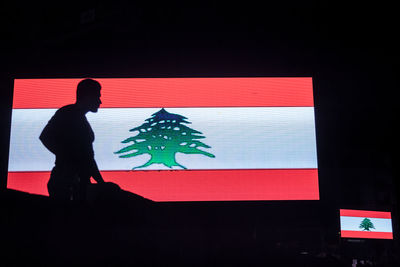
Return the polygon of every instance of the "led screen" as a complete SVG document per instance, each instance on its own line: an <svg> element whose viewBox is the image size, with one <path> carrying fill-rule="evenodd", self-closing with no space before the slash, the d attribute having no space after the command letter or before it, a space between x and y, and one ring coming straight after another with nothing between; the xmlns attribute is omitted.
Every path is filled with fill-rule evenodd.
<svg viewBox="0 0 400 267"><path fill-rule="evenodd" d="M95 158L105 180L116 183L123 189L156 201L226 201L259 200L318 200L319 195L312 79L307 77L297 78L259 78L107 78L95 79L102 85L101 96L102 104L96 114L90 112L86 115L95 135L94 147ZM55 158L42 144L38 137L49 120L60 107L74 103L77 84L83 79L15 79L8 174L8 188L44 195L48 195L46 186Z"/></svg>
<svg viewBox="0 0 400 267"><path fill-rule="evenodd" d="M393 239L392 221L390 212L374 211L340 209L340 216L341 238L358 238L381 239Z"/></svg>

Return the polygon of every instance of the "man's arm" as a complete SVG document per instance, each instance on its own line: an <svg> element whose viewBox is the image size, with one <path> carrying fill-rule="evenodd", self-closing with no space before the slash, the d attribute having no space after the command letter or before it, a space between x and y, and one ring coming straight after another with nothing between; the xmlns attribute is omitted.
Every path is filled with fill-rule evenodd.
<svg viewBox="0 0 400 267"><path fill-rule="evenodd" d="M48 150L54 154L56 154L57 149L56 148L57 145L56 138L55 128L52 121L50 120L43 130L39 138L43 144Z"/></svg>

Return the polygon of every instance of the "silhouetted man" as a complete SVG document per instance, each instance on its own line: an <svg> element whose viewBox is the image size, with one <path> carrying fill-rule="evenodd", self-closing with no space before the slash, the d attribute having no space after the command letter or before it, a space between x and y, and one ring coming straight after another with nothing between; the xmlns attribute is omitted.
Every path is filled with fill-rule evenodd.
<svg viewBox="0 0 400 267"><path fill-rule="evenodd" d="M76 103L60 108L50 120L40 135L40 139L46 148L52 152L56 157L55 166L52 170L48 185L48 191L51 198L62 200L76 200L85 201L87 188L90 183L91 176L98 183L105 183L100 173L95 160L93 148L94 134L90 125L85 115L88 111L96 112L101 104L100 95L101 86L97 81L90 79L85 79L78 84L76 94Z"/></svg>

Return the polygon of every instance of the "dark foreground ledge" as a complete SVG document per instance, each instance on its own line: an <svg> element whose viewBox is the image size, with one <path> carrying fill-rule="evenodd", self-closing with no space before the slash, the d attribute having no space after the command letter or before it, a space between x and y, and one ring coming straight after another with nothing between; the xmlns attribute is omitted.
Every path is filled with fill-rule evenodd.
<svg viewBox="0 0 400 267"><path fill-rule="evenodd" d="M87 203L63 202L56 202L44 196L35 195L12 190L2 191L0 200L1 220L0 225L2 229L0 266L86 266L90 265L103 266L124 266L148 261L145 254L151 249L149 238L157 235L156 230L148 220L148 214L153 213L154 203L140 196L121 190L116 186L108 185L104 187L93 187L89 190Z"/></svg>
<svg viewBox="0 0 400 267"><path fill-rule="evenodd" d="M104 187L91 187L88 196L88 202L84 204L72 203L57 203L46 197L10 190L2 191L0 199L1 223L1 253L0 266L351 266L351 259L339 257L337 247L328 251L330 246L319 243L321 229L316 224L302 223L302 219L292 220L299 214L280 213L289 217L277 222L270 214L277 213L265 208L266 204L259 208L234 203L218 208L215 203L203 204L193 203L177 204L156 203L137 195L121 190L115 184ZM259 211L270 211L267 215ZM325 246L325 251L320 249Z"/></svg>

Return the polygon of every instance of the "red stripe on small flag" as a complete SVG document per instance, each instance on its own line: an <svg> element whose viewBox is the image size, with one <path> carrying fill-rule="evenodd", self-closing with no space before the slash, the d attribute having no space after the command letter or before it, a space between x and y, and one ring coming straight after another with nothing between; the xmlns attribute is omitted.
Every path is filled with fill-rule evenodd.
<svg viewBox="0 0 400 267"><path fill-rule="evenodd" d="M356 217L371 218L378 218L391 219L391 213L389 212L375 211L357 210L341 209L340 212L340 216Z"/></svg>
<svg viewBox="0 0 400 267"><path fill-rule="evenodd" d="M101 171L105 181L116 183L123 189L137 194L154 201L236 201L259 200L319 200L318 177L318 169L263 169L261 170L210 170L166 171ZM8 177L8 188L43 195L48 195L46 185L51 172L9 172Z"/></svg>
<svg viewBox="0 0 400 267"><path fill-rule="evenodd" d="M382 239L393 239L393 233L391 232L383 232L355 231L351 231L343 230L345 231L341 231L341 237L344 238L363 238Z"/></svg>
<svg viewBox="0 0 400 267"><path fill-rule="evenodd" d="M258 78L121 78L96 79L102 86L102 108L126 108L135 107L139 108L150 107L158 108L163 107L261 107L288 106L313 107L313 95L312 78L308 77L294 78L263 78ZM83 79L15 79L14 84L13 108L17 109L28 108L57 108L75 102L75 95L77 84Z"/></svg>

